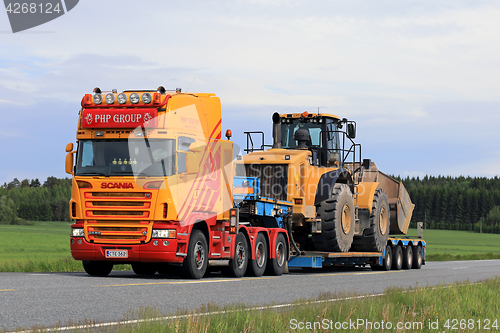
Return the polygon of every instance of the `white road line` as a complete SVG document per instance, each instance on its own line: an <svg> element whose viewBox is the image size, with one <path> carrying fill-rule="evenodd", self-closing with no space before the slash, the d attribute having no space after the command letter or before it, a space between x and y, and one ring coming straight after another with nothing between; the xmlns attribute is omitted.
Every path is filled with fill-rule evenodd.
<svg viewBox="0 0 500 333"><path fill-rule="evenodd" d="M318 304L330 302L335 302L345 300L361 299L365 298L378 297L385 295L385 293L378 293L380 294L375 294L333 299L313 301L300 303L293 303L265 306L247 308L243 310L237 310L217 311L204 313L180 315L153 318L111 322L106 323L85 325L79 325L55 328L43 329L41 330L37 329L37 331L46 332L57 332L80 329L91 329L121 325L135 324L147 322L164 321L178 319L182 319L197 316L207 316L224 314L239 311L251 311L292 307L301 305ZM9 332L12 333L30 333L35 331L27 330L23 331Z"/></svg>

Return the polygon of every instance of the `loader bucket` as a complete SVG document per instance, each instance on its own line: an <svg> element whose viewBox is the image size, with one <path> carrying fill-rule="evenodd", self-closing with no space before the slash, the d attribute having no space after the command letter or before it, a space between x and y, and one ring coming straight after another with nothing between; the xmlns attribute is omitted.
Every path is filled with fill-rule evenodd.
<svg viewBox="0 0 500 333"><path fill-rule="evenodd" d="M390 208L390 235L397 235L406 234L408 230L414 206L411 201L410 197L402 182L400 182L378 170L378 169L373 161L369 170L363 170L360 181L365 182L379 182L378 188L382 188L386 192Z"/></svg>

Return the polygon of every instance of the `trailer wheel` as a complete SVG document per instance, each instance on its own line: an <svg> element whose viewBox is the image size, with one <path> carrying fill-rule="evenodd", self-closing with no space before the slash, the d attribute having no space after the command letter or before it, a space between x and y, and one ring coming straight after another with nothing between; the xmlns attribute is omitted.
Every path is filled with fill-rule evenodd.
<svg viewBox="0 0 500 333"><path fill-rule="evenodd" d="M82 261L83 266L86 273L91 276L95 276L104 277L109 275L113 268L113 263L94 261Z"/></svg>
<svg viewBox="0 0 500 333"><path fill-rule="evenodd" d="M393 253L393 258L392 269L397 270L401 270L403 262L403 253L402 249L400 245L397 245L392 249Z"/></svg>
<svg viewBox="0 0 500 333"><path fill-rule="evenodd" d="M413 250L411 245L408 245L407 247L403 249L403 269L408 270L412 268L413 262Z"/></svg>
<svg viewBox="0 0 500 333"><path fill-rule="evenodd" d="M132 269L136 275L144 275L151 276L155 274L157 270L154 264L150 263L147 263L140 262L136 263L132 263Z"/></svg>
<svg viewBox="0 0 500 333"><path fill-rule="evenodd" d="M284 272L287 261L288 252L287 247L287 243L283 234L279 234L276 239L275 250L275 258L273 258L268 261L266 271L268 275L281 276Z"/></svg>
<svg viewBox="0 0 500 333"><path fill-rule="evenodd" d="M387 245L385 249L385 254L383 262L381 269L387 271L391 270L393 261L393 253L392 249L390 245Z"/></svg>
<svg viewBox="0 0 500 333"><path fill-rule="evenodd" d="M354 236L354 238L352 247L354 251L371 252L382 252L387 244L390 230L390 212L387 195L383 189L378 189L375 191L371 213L366 209L367 213L363 215L359 214L361 220L362 217L370 219L368 223L369 227L364 230L361 236Z"/></svg>
<svg viewBox="0 0 500 333"><path fill-rule="evenodd" d="M268 254L268 249L267 242L263 234L259 233L256 239L255 250L253 254L253 258L250 262L250 265L248 267L250 275L258 277L262 276L266 270Z"/></svg>
<svg viewBox="0 0 500 333"><path fill-rule="evenodd" d="M193 230L189 242L187 255L183 262L181 269L181 272L184 277L194 279L201 279L204 275L206 271L208 264L208 248L205 236L202 231L198 230Z"/></svg>
<svg viewBox="0 0 500 333"><path fill-rule="evenodd" d="M420 269L422 265L423 260L422 253L422 247L419 245L418 245L413 252L413 263L412 267L415 269Z"/></svg>
<svg viewBox="0 0 500 333"><path fill-rule="evenodd" d="M244 234L239 232L236 237L234 258L229 261L229 265L223 268L223 273L225 276L238 277L242 277L245 273L247 269L249 258L248 243Z"/></svg>
<svg viewBox="0 0 500 333"><path fill-rule="evenodd" d="M320 203L317 207L317 218L321 218L321 225L322 229L321 233L315 233L312 235L314 246L318 251L334 251L347 252L351 247L353 240L355 225L355 219L354 215L355 209L353 196L349 187L345 184L335 184L332 197Z"/></svg>

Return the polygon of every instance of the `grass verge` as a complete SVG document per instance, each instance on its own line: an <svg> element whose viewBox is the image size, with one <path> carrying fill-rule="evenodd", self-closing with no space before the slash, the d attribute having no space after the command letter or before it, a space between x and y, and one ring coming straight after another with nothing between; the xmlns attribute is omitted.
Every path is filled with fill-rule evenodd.
<svg viewBox="0 0 500 333"><path fill-rule="evenodd" d="M70 222L35 222L31 225L0 225L0 272L71 272L84 270L81 263L72 259L69 246ZM427 230L425 239L427 243L426 261L500 259L500 235L494 234L480 234L463 231L437 230ZM409 237L416 237L416 229L409 229ZM130 265L120 265L113 269L130 269Z"/></svg>
<svg viewBox="0 0 500 333"><path fill-rule="evenodd" d="M145 308L130 312L126 319L118 324L110 325L88 324L84 327L73 324L75 332L116 332L121 333L140 332L300 332L308 331L313 332L325 330L340 332L376 332L383 331L406 332L434 332L451 331L462 332L499 331L500 320L498 300L500 296L500 277L476 283L464 283L434 287L420 287L407 289L395 288L387 289L384 294L367 296L322 294L316 299L300 300L288 305L272 305L260 307L251 307L241 304L223 307L212 305L205 305L194 311L179 311L173 314L166 315L153 308ZM39 327L34 331L42 331Z"/></svg>

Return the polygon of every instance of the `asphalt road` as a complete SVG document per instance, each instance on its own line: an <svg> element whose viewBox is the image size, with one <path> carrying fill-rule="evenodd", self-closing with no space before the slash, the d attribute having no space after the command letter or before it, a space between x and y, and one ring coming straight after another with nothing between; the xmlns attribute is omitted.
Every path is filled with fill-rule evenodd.
<svg viewBox="0 0 500 333"><path fill-rule="evenodd" d="M419 270L378 272L363 268L348 270L326 269L320 270L296 270L279 277L244 278L238 279L225 278L215 272L201 280L184 280L172 275L156 275L152 277L140 277L129 271L114 271L106 278L91 277L83 273L0 273L0 329L9 331L19 328L30 328L36 325L50 327L60 323L64 326L71 322L90 320L101 322L115 321L124 319L129 311L145 307L153 307L167 314L179 309L195 309L205 303L226 304L241 302L251 305L261 305L274 302L281 304L301 298L315 297L324 292L338 293L354 291L361 294L382 293L387 287L394 286L404 287L436 285L468 280L472 282L500 275L500 260L477 261L429 262Z"/></svg>

